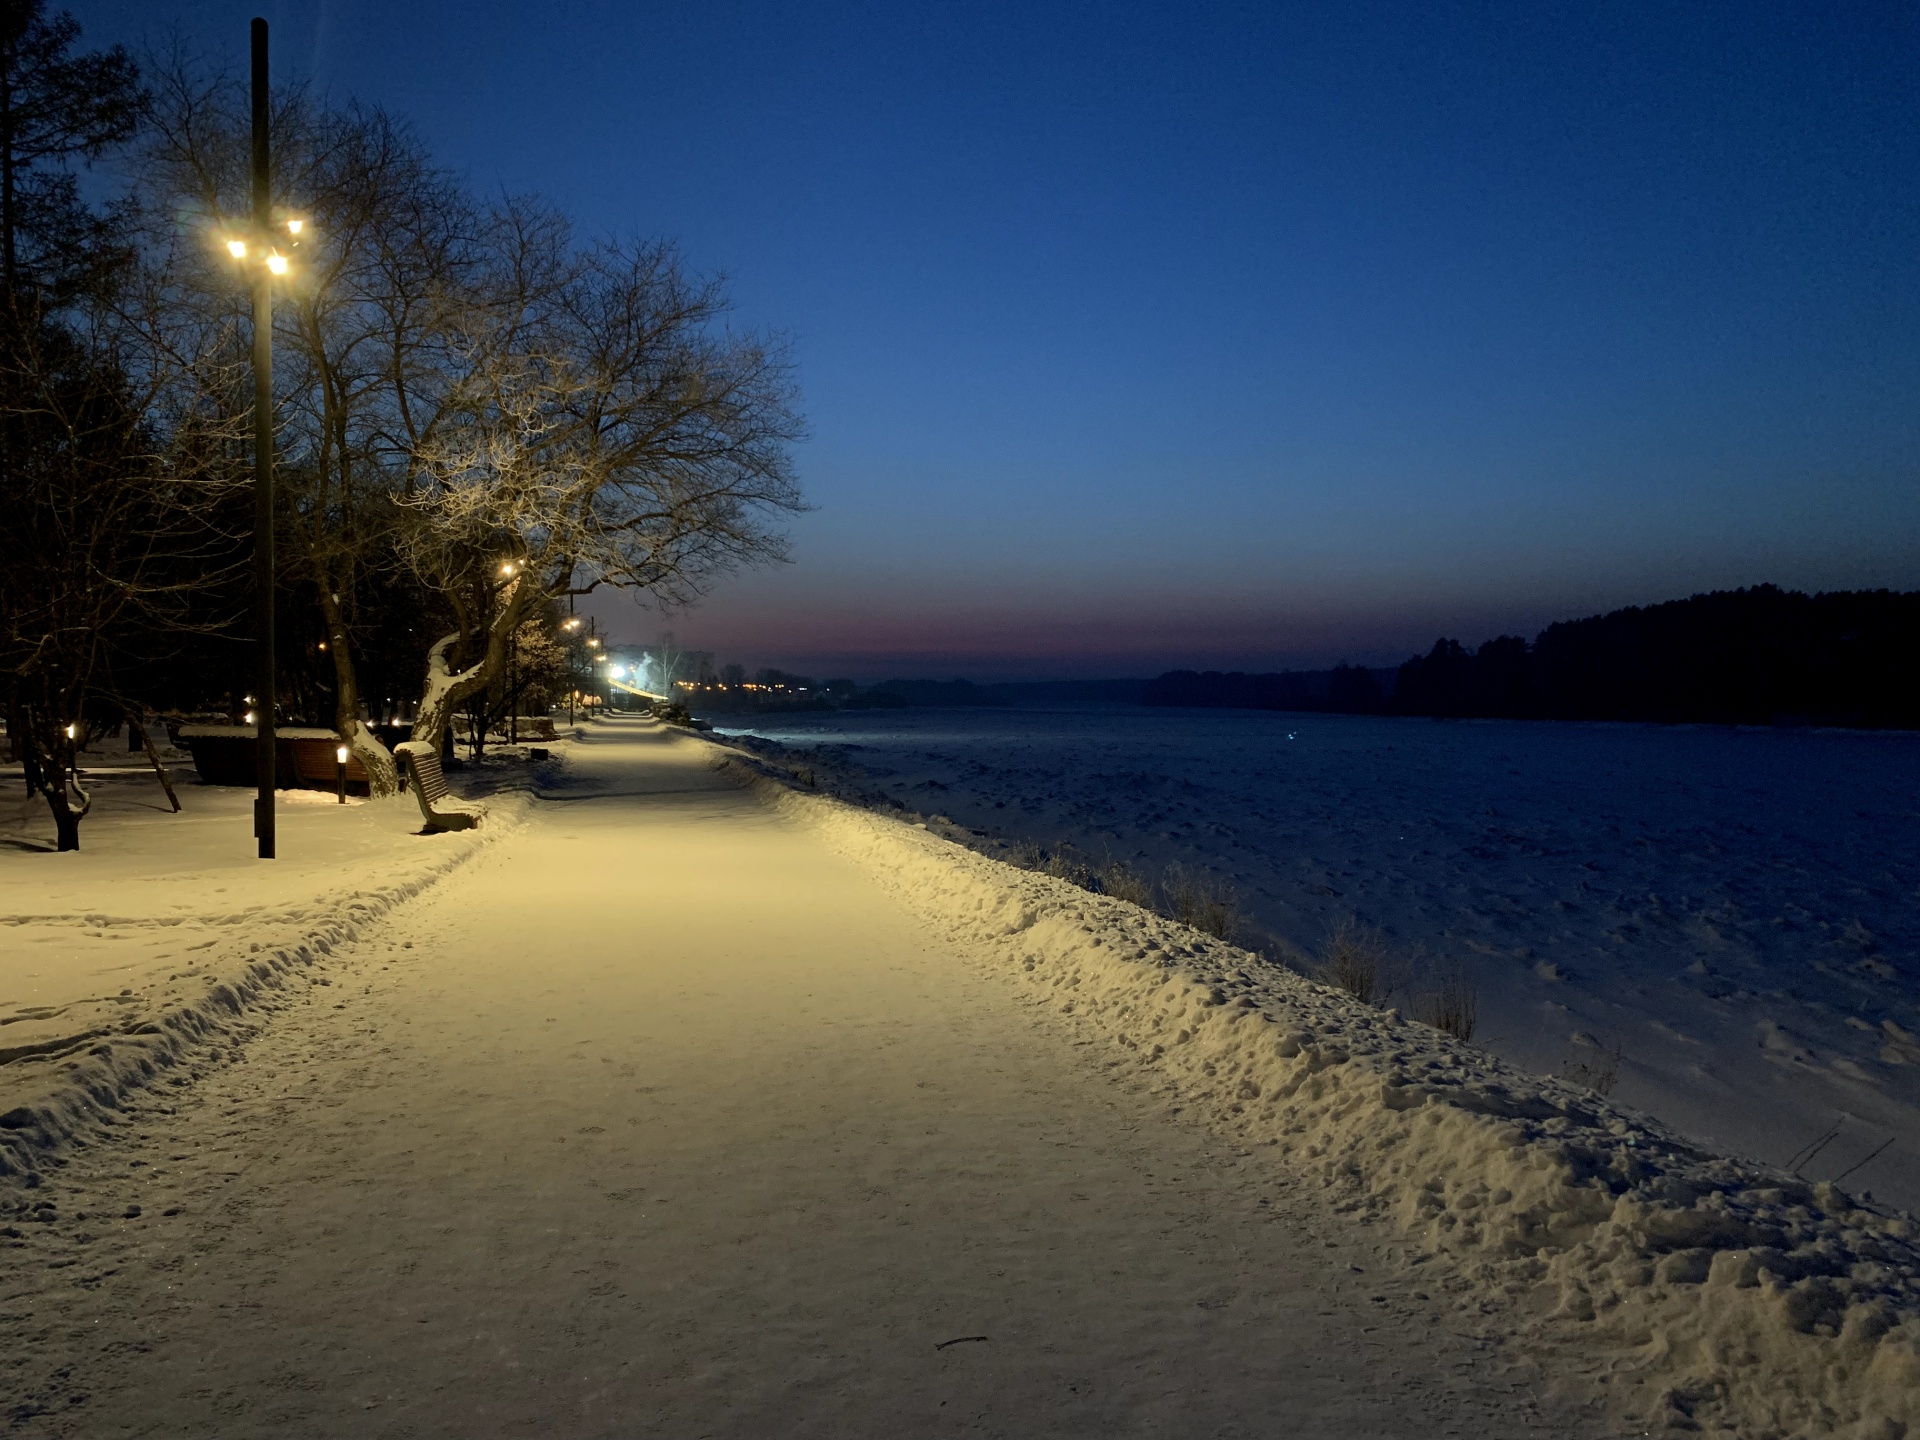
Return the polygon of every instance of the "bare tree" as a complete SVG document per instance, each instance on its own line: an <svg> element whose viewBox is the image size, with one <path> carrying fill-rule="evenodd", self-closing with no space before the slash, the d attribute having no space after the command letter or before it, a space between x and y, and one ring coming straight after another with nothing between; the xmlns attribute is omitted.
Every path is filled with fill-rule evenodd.
<svg viewBox="0 0 1920 1440"><path fill-rule="evenodd" d="M511 198L480 208L382 111L324 106L295 91L275 99L276 194L303 223L301 252L276 320L276 394L289 549L318 599L333 667L337 727L384 793L397 783L391 756L361 721L356 610L384 565L420 585L420 622L444 613L452 629L431 646L415 738L439 742L457 705L498 682L511 635L555 598L608 586L645 589L669 604L688 601L728 568L782 553L776 520L801 506L787 451L799 431L785 359L765 342L725 331L720 284L690 279L670 246L576 242L565 219L539 202ZM143 160L154 269L154 350L202 387L207 409L224 416L238 404L241 289L220 258L227 217L242 213L247 117L238 86L177 61L155 69L152 139Z"/></svg>
<svg viewBox="0 0 1920 1440"><path fill-rule="evenodd" d="M379 109L325 106L298 90L277 94L272 113L274 184L284 217L300 220L298 250L276 307L275 401L284 549L296 574L312 587L332 675L335 728L367 770L375 795L398 789L394 758L363 720L360 669L364 605L371 575L393 562L394 495L408 484L412 407L436 392L448 314L462 303L463 278L477 263L476 215L457 183L431 163L407 129ZM244 289L220 248L245 206L249 148L247 99L236 82L176 59L155 69L151 135L142 163L156 302L149 311L159 347L217 408L247 403L233 380L245 357Z"/></svg>
<svg viewBox="0 0 1920 1440"><path fill-rule="evenodd" d="M725 298L717 282L690 280L670 246L605 243L574 247L563 224L524 206L496 217L490 294L459 318L447 356L459 364L436 408L437 424L414 443L414 475L400 503L412 518L401 533L415 571L449 601L459 627L432 646L415 737L435 741L461 698L491 683L504 662L506 639L527 615L556 597L609 587L647 590L668 604L690 602L720 573L785 553L778 520L803 507L788 451L800 433L788 367L777 348L721 329Z"/></svg>

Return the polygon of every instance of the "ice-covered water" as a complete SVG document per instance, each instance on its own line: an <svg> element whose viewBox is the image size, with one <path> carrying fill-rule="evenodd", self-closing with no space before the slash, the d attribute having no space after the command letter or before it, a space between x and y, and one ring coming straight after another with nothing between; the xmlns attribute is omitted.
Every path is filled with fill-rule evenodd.
<svg viewBox="0 0 1920 1440"><path fill-rule="evenodd" d="M721 727L782 742L845 787L1008 840L1071 844L1154 876L1174 862L1230 880L1243 913L1243 941L1302 966L1344 918L1381 928L1398 954L1427 968L1463 964L1479 986L1479 1044L1532 1069L1606 1073L1608 1051L1620 1052L1617 1096L1720 1146L1779 1163L1840 1126L1804 1167L1809 1178L1833 1178L1892 1140L1845 1183L1920 1209L1920 734L1405 719L1247 712L1086 709L845 712Z"/></svg>

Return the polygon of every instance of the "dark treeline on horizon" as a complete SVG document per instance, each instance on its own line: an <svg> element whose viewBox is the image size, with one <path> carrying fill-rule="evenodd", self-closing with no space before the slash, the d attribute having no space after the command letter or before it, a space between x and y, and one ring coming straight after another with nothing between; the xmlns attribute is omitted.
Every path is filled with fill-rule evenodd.
<svg viewBox="0 0 1920 1440"><path fill-rule="evenodd" d="M1142 700L1152 706L1226 707L1461 717L1732 723L1813 723L1871 728L1920 728L1920 592L1862 591L1810 595L1763 585L1555 623L1530 642L1519 636L1498 636L1471 650L1447 637L1400 666L1389 689L1378 682L1383 673L1344 665L1330 671L1269 674L1169 672L1148 683Z"/></svg>

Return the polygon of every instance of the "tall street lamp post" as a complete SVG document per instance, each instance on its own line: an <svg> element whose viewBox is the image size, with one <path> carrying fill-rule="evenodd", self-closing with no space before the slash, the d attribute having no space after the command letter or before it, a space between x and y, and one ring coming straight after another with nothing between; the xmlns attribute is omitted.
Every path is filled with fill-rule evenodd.
<svg viewBox="0 0 1920 1440"><path fill-rule="evenodd" d="M286 252L298 244L304 222L293 218L276 228L271 204L269 131L268 27L264 18L251 21L251 223L243 234L226 237L227 254L251 268L253 319L256 638L254 713L257 771L254 827L260 859L276 857L275 792L277 776L275 616L274 437L272 383L272 282L290 270Z"/></svg>
<svg viewBox="0 0 1920 1440"><path fill-rule="evenodd" d="M254 808L259 859L276 857L275 797L277 753L275 704L277 685L275 658L275 578L272 371L272 260L278 257L264 245L271 226L269 151L268 29L265 19L255 17L251 24L252 214L256 254L253 259L254 464L255 468L256 706L257 795Z"/></svg>

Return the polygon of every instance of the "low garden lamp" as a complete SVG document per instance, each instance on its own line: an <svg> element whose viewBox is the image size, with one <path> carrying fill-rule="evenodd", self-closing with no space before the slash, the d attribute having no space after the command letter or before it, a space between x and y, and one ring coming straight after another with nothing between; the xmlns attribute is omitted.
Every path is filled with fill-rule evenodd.
<svg viewBox="0 0 1920 1440"><path fill-rule="evenodd" d="M349 755L349 748L344 744L336 747L336 786L338 803L344 804L345 794L346 766Z"/></svg>

